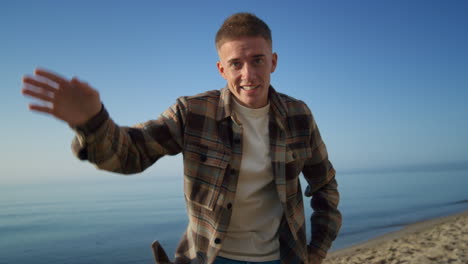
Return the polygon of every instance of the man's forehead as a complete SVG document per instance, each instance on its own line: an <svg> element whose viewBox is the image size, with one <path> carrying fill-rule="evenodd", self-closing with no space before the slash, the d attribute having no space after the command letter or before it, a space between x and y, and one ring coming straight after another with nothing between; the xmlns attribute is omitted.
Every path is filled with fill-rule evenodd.
<svg viewBox="0 0 468 264"><path fill-rule="evenodd" d="M269 44L266 40L261 37L245 37L243 38L229 40L225 41L220 47L218 51L220 57L230 57L225 59L231 59L235 57L252 57L264 55L271 53L271 48Z"/></svg>

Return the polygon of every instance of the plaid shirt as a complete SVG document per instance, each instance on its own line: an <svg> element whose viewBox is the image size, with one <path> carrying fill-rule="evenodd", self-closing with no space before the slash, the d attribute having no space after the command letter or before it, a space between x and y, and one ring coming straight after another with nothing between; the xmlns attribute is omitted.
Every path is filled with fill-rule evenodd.
<svg viewBox="0 0 468 264"><path fill-rule="evenodd" d="M119 127L110 118L105 109L83 126L74 128L77 133L72 146L75 154L82 160L87 159L101 169L126 174L141 172L165 155L174 155L182 152L184 164L184 188L189 224L176 251L174 263L213 263L222 245L223 239L228 229L232 206L235 196L242 154L242 129L233 117L231 105L232 95L227 88L189 97L182 97L156 120L152 120L132 127ZM335 172L328 158L326 149L310 110L303 102L277 92L270 86L269 99L270 104L269 123L270 153L275 184L284 213L279 229L281 264L308 263L308 254L315 253L325 257L341 226L341 215L337 208L339 200ZM303 199L299 178L301 171L308 182L304 196L311 197L311 205L314 211L311 219L312 232L311 243L307 245ZM153 242L153 249L157 263L171 263L164 251L158 242Z"/></svg>

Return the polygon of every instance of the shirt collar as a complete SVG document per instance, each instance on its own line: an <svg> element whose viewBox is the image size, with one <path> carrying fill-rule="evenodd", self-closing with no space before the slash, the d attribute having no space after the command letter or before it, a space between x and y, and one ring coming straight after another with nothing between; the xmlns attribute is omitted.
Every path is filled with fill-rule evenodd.
<svg viewBox="0 0 468 264"><path fill-rule="evenodd" d="M232 94L226 85L221 91L220 98L217 111L216 118L217 121L220 121L231 116L233 112L232 109ZM270 109L276 118L278 118L282 122L286 119L287 113L286 103L284 101L270 84L269 91L269 95Z"/></svg>

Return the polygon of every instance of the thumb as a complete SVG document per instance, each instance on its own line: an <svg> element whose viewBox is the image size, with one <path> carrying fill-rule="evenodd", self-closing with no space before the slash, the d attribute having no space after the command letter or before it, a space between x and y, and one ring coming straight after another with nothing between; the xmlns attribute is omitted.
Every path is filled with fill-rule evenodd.
<svg viewBox="0 0 468 264"><path fill-rule="evenodd" d="M72 87L78 87L81 89L87 90L86 91L91 89L91 88L87 82L82 81L76 77L73 77L70 82Z"/></svg>
<svg viewBox="0 0 468 264"><path fill-rule="evenodd" d="M87 85L87 83L79 80L77 77L73 77L71 80L71 83L75 85Z"/></svg>

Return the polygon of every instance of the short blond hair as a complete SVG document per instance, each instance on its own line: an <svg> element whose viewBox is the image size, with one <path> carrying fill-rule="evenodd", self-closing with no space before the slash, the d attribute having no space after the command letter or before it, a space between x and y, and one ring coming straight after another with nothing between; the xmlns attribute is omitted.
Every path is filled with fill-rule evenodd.
<svg viewBox="0 0 468 264"><path fill-rule="evenodd" d="M236 13L227 18L222 25L218 31L216 35L215 42L217 50L227 41L235 39L242 37L263 37L272 47L272 38L271 31L267 24L262 20L255 15L250 13Z"/></svg>

